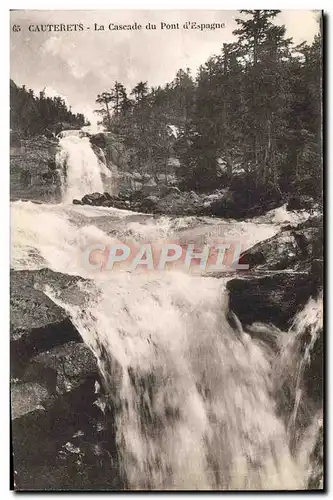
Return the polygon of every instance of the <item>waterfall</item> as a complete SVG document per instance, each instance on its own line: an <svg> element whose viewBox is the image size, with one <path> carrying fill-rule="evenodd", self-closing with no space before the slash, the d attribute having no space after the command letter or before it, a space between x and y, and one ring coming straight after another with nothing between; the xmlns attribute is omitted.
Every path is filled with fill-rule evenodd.
<svg viewBox="0 0 333 500"><path fill-rule="evenodd" d="M290 446L298 460L309 473L309 484L316 483L317 489L322 481L323 453L322 443L323 421L323 410L322 406L323 394L322 380L324 367L323 362L323 296L322 291L316 299L310 298L304 308L298 312L288 333L280 337L280 355L276 361L274 375L281 400L290 440ZM286 405L290 408L289 412L285 411ZM309 394L309 385L311 385L311 394Z"/></svg>
<svg viewBox="0 0 333 500"><path fill-rule="evenodd" d="M102 174L108 170L97 157L91 145L88 137L82 136L77 130L63 132L59 142L59 150L56 160L61 181L62 199L63 203L72 203L73 199L81 199L84 195L96 192L102 193L104 190Z"/></svg>
<svg viewBox="0 0 333 500"><path fill-rule="evenodd" d="M301 489L306 487L306 470L290 452L288 431L282 419L277 415L274 402L270 360L264 350L242 331L234 331L226 319L227 299L223 281L207 278L195 278L177 273L171 273L158 280L141 276L115 276L111 282L83 284L80 288L87 298L81 305L49 287L44 288L47 295L67 310L83 338L96 354L107 385L119 408L115 424L123 472L131 489L198 489L211 490Z"/></svg>
<svg viewBox="0 0 333 500"><path fill-rule="evenodd" d="M189 239L200 230L200 220L193 228L193 218L173 219L162 217L156 220L148 216L132 214L109 209L60 205L36 205L32 203L14 202L13 207L13 265L16 269L49 267L55 271L84 276L88 281L75 284L71 289L46 283L42 290L56 303L67 311L83 339L96 355L107 390L116 409L115 425L120 463L126 487L133 489L238 490L307 489L311 473L311 458L315 444L321 432L320 408L314 407L305 421L298 417L308 401L303 389L304 371L321 325L320 302L311 299L296 318L290 332L271 331L280 342L276 352L267 343L258 341L258 336L244 332L236 319L232 327L227 317L228 299L224 279L191 276L181 272L137 274L100 272L92 275L82 264L82 251L92 243L111 243L130 230L133 237L166 235L173 228L185 235L184 228L188 227ZM228 236L253 238L256 231L263 237L276 232L277 228L251 222L214 221ZM288 399L280 398L280 385L287 386ZM269 334L269 327L254 325L256 330ZM214 226L210 225L206 230L211 233Z"/></svg>

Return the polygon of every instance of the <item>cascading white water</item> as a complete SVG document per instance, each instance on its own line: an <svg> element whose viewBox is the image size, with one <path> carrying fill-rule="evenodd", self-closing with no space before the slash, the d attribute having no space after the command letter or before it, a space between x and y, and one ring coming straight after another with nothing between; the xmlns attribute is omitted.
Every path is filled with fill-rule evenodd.
<svg viewBox="0 0 333 500"><path fill-rule="evenodd" d="M310 298L306 305L295 317L292 326L287 335L280 337L280 345L281 353L276 364L274 372L277 386L282 392L286 386L290 392L289 398L293 409L287 419L287 426L291 447L298 456L298 460L309 472L310 483L312 478L317 476L322 485L323 478L321 477L322 463L318 463L318 457L313 457L309 450L314 450L317 441L322 439L323 425L322 400L322 380L311 379L312 392L320 391L317 395L317 402L310 400L307 394L306 379L305 373L312 364L316 362L313 358L313 352L316 342L322 342L323 324L323 296L322 291L316 299ZM318 454L322 462L321 450ZM320 360L321 365L324 360Z"/></svg>
<svg viewBox="0 0 333 500"><path fill-rule="evenodd" d="M227 306L223 282L209 278L193 278L176 272L160 279L137 276L116 277L110 282L83 285L81 289L89 297L83 306L62 300L60 295L46 287L46 293L69 312L76 326L98 357L102 371L110 388L116 386L120 407L116 423L120 455L129 487L136 489L300 489L306 487L306 473L291 455L287 430L282 420L276 414L272 395L271 368L264 351L243 332L235 332L229 325L225 316Z"/></svg>
<svg viewBox="0 0 333 500"><path fill-rule="evenodd" d="M66 132L59 141L59 151L56 159L61 180L62 197L62 201L66 203L72 203L73 199L81 199L84 195L96 192L102 193L104 191L103 187L102 172L107 170L104 165L104 169L92 148L88 137L82 137L75 131L63 131Z"/></svg>
<svg viewBox="0 0 333 500"><path fill-rule="evenodd" d="M15 202L12 206L13 268L26 269L46 267L69 274L76 274L92 279L82 284L77 284L71 292L46 283L44 292L68 312L84 340L96 354L108 389L118 410L115 423L121 464L129 489L302 489L307 487L309 471L309 455L314 444L309 430L307 443L299 446L297 453L292 453L290 445L292 428L288 411L278 415L275 398L277 373L288 370L290 383L295 387L293 362L284 364L286 350L281 347L278 361L274 363L272 353L239 328L232 328L226 318L227 300L224 280L191 276L178 272L140 274L120 273L90 273L82 264L82 252L92 243L108 243L130 231L133 236L167 237L171 231L188 229L188 239L201 232L193 227L193 218L175 219L163 217L156 220L143 215L139 216L124 211ZM278 231L278 226L248 222L223 222L219 224L227 236L248 238L250 244L273 235ZM311 304L304 309L303 317L311 324L318 319ZM208 225L208 220L197 224L209 235L218 224L217 219ZM303 324L300 319L288 338L299 337Z"/></svg>

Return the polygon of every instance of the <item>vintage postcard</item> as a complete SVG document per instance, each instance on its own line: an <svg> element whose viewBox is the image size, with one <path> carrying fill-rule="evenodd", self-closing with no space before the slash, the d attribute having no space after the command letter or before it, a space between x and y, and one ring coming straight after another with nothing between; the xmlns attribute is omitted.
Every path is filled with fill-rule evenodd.
<svg viewBox="0 0 333 500"><path fill-rule="evenodd" d="M316 10L12 10L10 22L10 78L11 316L10 335L12 486L16 491L287 491L324 489L323 415L324 391L323 274L323 120L322 114L323 70L323 13Z"/></svg>

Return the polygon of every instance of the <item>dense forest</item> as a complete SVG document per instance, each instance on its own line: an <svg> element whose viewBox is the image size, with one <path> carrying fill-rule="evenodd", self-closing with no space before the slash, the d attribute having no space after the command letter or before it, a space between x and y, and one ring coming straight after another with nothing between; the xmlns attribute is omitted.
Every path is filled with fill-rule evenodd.
<svg viewBox="0 0 333 500"><path fill-rule="evenodd" d="M52 98L46 96L44 91L39 92L39 96L35 96L33 90L27 90L24 85L19 88L11 79L10 84L10 121L11 131L20 138L27 138L42 134L48 135L57 134L61 129L80 128L86 123L84 115L79 113L77 114L72 113L62 98L58 96Z"/></svg>
<svg viewBox="0 0 333 500"><path fill-rule="evenodd" d="M241 10L234 33L235 43L223 43L220 54L211 56L199 69L197 75L192 75L189 69L178 71L173 81L163 86L149 88L148 82L140 82L129 92L120 81L97 96L98 111L105 127L119 138L129 152L127 166L129 171L147 172L157 179L164 174L166 182L172 169L176 171L179 186L186 190L206 191L236 184L238 189L251 198L251 194L260 192L269 197L280 197L284 193L297 192L321 198L322 186L322 111L321 107L322 85L322 57L321 34L317 35L311 45L304 42L297 46L286 35L286 28L273 23L280 10ZM178 168L170 167L170 157L178 158Z"/></svg>

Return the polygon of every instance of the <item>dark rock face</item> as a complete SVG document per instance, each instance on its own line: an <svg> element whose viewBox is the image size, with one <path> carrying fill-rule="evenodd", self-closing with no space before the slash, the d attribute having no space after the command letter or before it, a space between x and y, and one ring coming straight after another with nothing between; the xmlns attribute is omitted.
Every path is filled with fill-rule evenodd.
<svg viewBox="0 0 333 500"><path fill-rule="evenodd" d="M230 308L239 318L244 325L250 325L256 321L267 323L271 323L283 330L288 329L295 314L304 307L310 296L317 294L318 290L317 280L313 276L306 274L293 274L286 272L287 273L276 274L259 278L243 279L235 279L228 282L227 286L230 296Z"/></svg>
<svg viewBox="0 0 333 500"><path fill-rule="evenodd" d="M83 343L81 337L65 311L56 305L41 291L45 282L59 285L64 297L76 288L76 283L83 279L43 269L39 271L11 271L11 403L14 480L15 490L58 490L62 489L85 490L91 489L112 490L121 488L114 431L114 415L104 388L96 358L87 345ZM82 299L76 291L78 303Z"/></svg>
<svg viewBox="0 0 333 500"><path fill-rule="evenodd" d="M56 155L58 144L58 140L53 137L40 136L30 139L20 140L11 142L10 155L10 192L12 200L21 199L47 201L51 200L56 202L60 200L61 195L60 190L60 179L56 167Z"/></svg>
<svg viewBox="0 0 333 500"><path fill-rule="evenodd" d="M210 214L209 209L204 204L205 199L200 197L193 192L189 193L180 192L178 188L171 186L162 186L153 190L149 188L150 194L144 189L136 191L124 191L118 196L113 196L108 193L101 194L97 193L87 194L81 200L73 200L73 204L77 204L110 207L130 210L143 213L148 213L172 215L191 215Z"/></svg>
<svg viewBox="0 0 333 500"><path fill-rule="evenodd" d="M311 351L310 360L305 367L304 374L304 385L308 393L315 402L321 404L324 396L323 392L324 358L324 333L322 328L313 346ZM305 341L308 346L311 342L311 336L307 331L308 337Z"/></svg>
<svg viewBox="0 0 333 500"><path fill-rule="evenodd" d="M283 329L288 328L292 319L297 312L302 309L310 297L316 297L323 286L323 232L322 219L315 217L299 225L293 229L285 228L273 237L257 244L241 255L241 262L249 264L250 276L244 279L236 279L228 282L227 287L230 293L230 307L239 317L242 322L249 325L254 321L270 322Z"/></svg>
<svg viewBox="0 0 333 500"><path fill-rule="evenodd" d="M25 364L31 357L39 352L43 351L73 340L80 343L82 340L79 334L64 311L50 300L45 294L33 287L45 273L38 271L11 271L11 287L10 296L11 318L10 332L11 338L11 368L14 378L18 375Z"/></svg>
<svg viewBox="0 0 333 500"><path fill-rule="evenodd" d="M11 406L12 418L13 420L33 411L38 410L44 410L42 405L43 401L47 400L50 394L47 389L41 384L37 382L22 382L18 384L12 382L11 391Z"/></svg>
<svg viewBox="0 0 333 500"><path fill-rule="evenodd" d="M59 490L63 489L76 490L116 490L120 488L120 478L117 463L117 453L113 425L114 415L109 412L103 412L97 404L101 398L94 390L95 385L88 381L75 390L66 393L55 400L53 405L44 404L45 408L41 407L20 416L12 421L12 438L14 458L14 478L16 490Z"/></svg>
<svg viewBox="0 0 333 500"><path fill-rule="evenodd" d="M45 387L47 387L49 393L53 395L62 394L74 390L79 387L90 378L97 380L99 379L99 373L96 359L91 350L84 343L70 342L67 344L55 347L39 354L30 360L29 365L24 374L24 380L42 380Z"/></svg>
<svg viewBox="0 0 333 500"><path fill-rule="evenodd" d="M318 431L317 439L311 455L311 469L308 484L308 489L313 490L324 489L324 480L323 476L324 466L324 433L323 424L321 424L321 427Z"/></svg>
<svg viewBox="0 0 333 500"><path fill-rule="evenodd" d="M259 243L241 255L242 263L248 263L251 271L266 270L279 270L288 269L301 270L310 270L311 266L311 262L315 259L322 259L323 253L323 227L319 225L306 226L302 225L294 229L281 231L280 233L269 239Z"/></svg>
<svg viewBox="0 0 333 500"><path fill-rule="evenodd" d="M103 133L99 133L90 137L90 143L93 145L103 149L106 147L106 139L104 134Z"/></svg>
<svg viewBox="0 0 333 500"><path fill-rule="evenodd" d="M102 194L98 193L87 194L80 200L73 200L73 204L88 205L94 206L111 207L123 209L128 209L130 204L129 201L117 196L113 196L106 192Z"/></svg>
<svg viewBox="0 0 333 500"><path fill-rule="evenodd" d="M243 174L233 176L229 184L227 196L215 201L211 208L211 214L221 217L229 217L237 219L239 218L259 216L264 214L268 211L276 208L280 206L284 203L284 199L280 192L274 189L269 189L265 186L255 185L254 180Z"/></svg>
<svg viewBox="0 0 333 500"><path fill-rule="evenodd" d="M205 215L238 219L259 216L282 205L286 201L280 194L265 191L261 192L260 188L254 187L251 191L243 180L238 179L235 184L211 194L197 193L193 191L181 191L177 186L160 184L149 186L142 185L141 189L133 190L120 189L118 196L113 196L107 193L94 193L85 195L81 200L73 200L73 203L78 204L123 208L144 213L153 213L179 216L186 215ZM318 206L312 199L312 202L308 201L302 209L307 209L311 211ZM294 206L291 201L290 207ZM312 209L308 208L310 203Z"/></svg>

